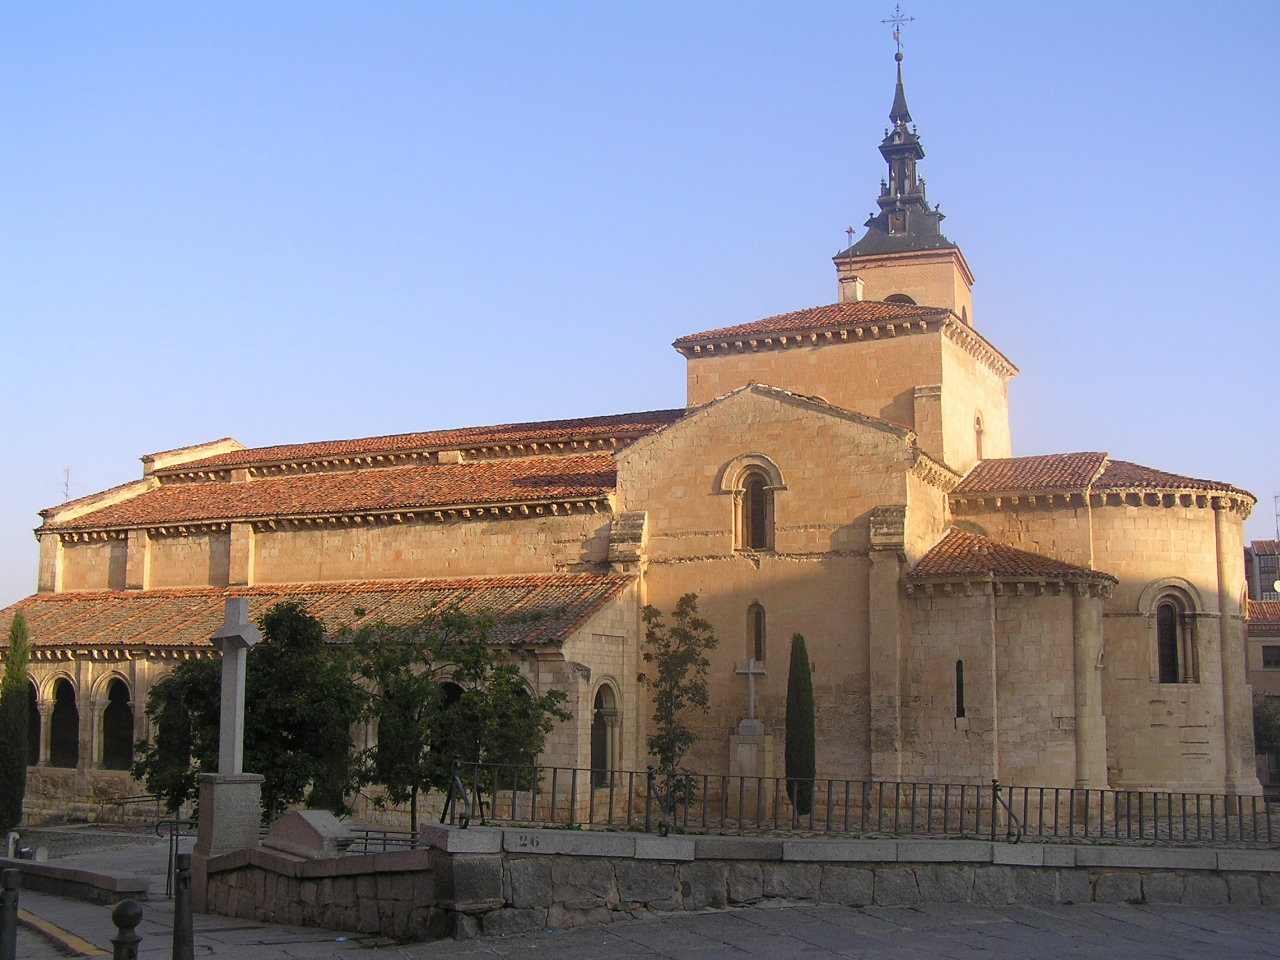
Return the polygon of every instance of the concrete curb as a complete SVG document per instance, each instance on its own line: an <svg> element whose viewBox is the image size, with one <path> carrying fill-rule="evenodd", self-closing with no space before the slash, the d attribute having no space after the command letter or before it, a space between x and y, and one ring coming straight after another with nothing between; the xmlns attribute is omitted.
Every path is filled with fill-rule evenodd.
<svg viewBox="0 0 1280 960"><path fill-rule="evenodd" d="M109 952L58 926L38 916L23 908L18 909L18 923L36 932L61 948L82 957L99 957L110 956Z"/></svg>

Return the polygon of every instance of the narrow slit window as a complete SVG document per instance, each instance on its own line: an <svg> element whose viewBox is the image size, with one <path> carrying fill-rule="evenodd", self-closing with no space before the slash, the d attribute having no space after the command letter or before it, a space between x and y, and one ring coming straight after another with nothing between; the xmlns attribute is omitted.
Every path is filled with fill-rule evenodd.
<svg viewBox="0 0 1280 960"><path fill-rule="evenodd" d="M964 679L964 667L963 660L957 660L955 666L955 715L957 719L966 718Z"/></svg>

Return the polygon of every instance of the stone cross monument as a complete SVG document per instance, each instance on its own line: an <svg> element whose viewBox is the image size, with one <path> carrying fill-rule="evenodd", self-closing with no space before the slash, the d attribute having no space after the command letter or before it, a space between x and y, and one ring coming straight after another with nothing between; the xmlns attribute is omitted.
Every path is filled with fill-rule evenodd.
<svg viewBox="0 0 1280 960"><path fill-rule="evenodd" d="M207 866L210 858L257 845L261 811L262 776L243 771L244 702L248 650L261 639L261 634L248 620L248 598L227 598L224 626L212 634L211 641L222 654L218 774L199 774L199 818L192 860L192 898L194 910L204 910L207 885Z"/></svg>
<svg viewBox="0 0 1280 960"><path fill-rule="evenodd" d="M748 685L748 706L747 717L741 720L737 729L737 733L742 736L760 736L764 734L764 727L762 722L756 718L756 677L761 676L766 676L767 672L753 658L748 660L746 668L735 669L735 674L747 676Z"/></svg>
<svg viewBox="0 0 1280 960"><path fill-rule="evenodd" d="M247 651L261 639L261 632L248 621L248 598L230 598L226 600L224 627L213 634L211 640L222 653L218 773L226 776L243 773L244 704Z"/></svg>
<svg viewBox="0 0 1280 960"><path fill-rule="evenodd" d="M729 769L731 777L743 777L743 782L730 785L730 816L766 817L771 814L774 785L767 780L774 774L774 738L767 732L763 721L757 717L757 679L768 675L762 663L753 658L748 660L745 668L735 668L735 674L747 677L747 716L741 720L729 738Z"/></svg>

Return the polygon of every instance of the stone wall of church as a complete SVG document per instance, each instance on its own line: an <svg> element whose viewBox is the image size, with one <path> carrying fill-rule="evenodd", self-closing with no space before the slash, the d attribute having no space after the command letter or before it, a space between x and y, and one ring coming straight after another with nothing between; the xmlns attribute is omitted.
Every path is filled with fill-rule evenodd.
<svg viewBox="0 0 1280 960"><path fill-rule="evenodd" d="M60 558L61 573L60 586L62 591L92 591L124 588L127 545L125 539L108 539L65 543L61 545ZM57 536L51 536L51 542L57 540Z"/></svg>
<svg viewBox="0 0 1280 960"><path fill-rule="evenodd" d="M817 345L808 344L780 349L724 353L687 360L688 404L693 406L705 403L753 381L807 395L816 395L836 406L914 428L914 389L917 385L943 383L937 332L875 339Z"/></svg>
<svg viewBox="0 0 1280 960"><path fill-rule="evenodd" d="M261 583L277 583L599 571L608 554L609 514L585 512L504 519L392 524L340 524L297 528L284 524L245 536L237 556L234 531L158 535L142 530L129 531L129 538L73 542L57 545L57 534L46 535L45 552L59 565L60 573L45 589L59 582L61 591L206 586Z"/></svg>
<svg viewBox="0 0 1280 960"><path fill-rule="evenodd" d="M1232 782L1254 780L1250 696L1243 663L1246 642L1239 599L1244 572L1242 518L1230 511L1191 506L1124 506L1096 508L1093 515L1098 567L1121 579L1105 610L1106 666L1104 674L1112 786L1128 787L1158 786L1179 789L1250 789L1250 784ZM1156 609L1163 598L1172 598L1186 609L1181 628L1179 666L1184 682L1160 683Z"/></svg>
<svg viewBox="0 0 1280 960"><path fill-rule="evenodd" d="M1012 456L1012 446L1007 385L1004 380L974 358L954 341L942 338L943 392L943 432L947 464L961 474L966 473L980 459L1003 458ZM980 453L976 419L981 416Z"/></svg>
<svg viewBox="0 0 1280 960"><path fill-rule="evenodd" d="M1042 596L992 593L988 587L969 593L959 590L953 595L918 593L910 603L912 636L903 658L903 774L906 779L959 783L985 783L995 777L1006 783L1071 787L1076 785L1074 668L1072 634L1072 599L1068 591Z"/></svg>
<svg viewBox="0 0 1280 960"><path fill-rule="evenodd" d="M749 608L757 603L765 613L764 676L757 681L757 712L779 751L774 768L780 771L785 694L791 636L800 632L805 638L813 668L818 727L818 766L821 776L860 777L869 773L867 632L869 620L869 518L873 507L906 503L912 452L900 433L770 395L748 392L736 395L681 424L637 443L619 456L619 510L648 509L647 561L643 600L669 615L680 595L692 592L700 597L700 614L710 621L721 643L711 656L710 681L711 713L694 721L700 739L688 761L691 769L720 771L728 767L729 736L747 713L747 681L736 673L754 654ZM732 476L744 457L765 457L780 473L786 488L774 492L774 550L747 550L734 548L735 503Z"/></svg>
<svg viewBox="0 0 1280 960"><path fill-rule="evenodd" d="M1105 604L1103 686L1107 722L1108 778L1112 787L1212 790L1251 789L1252 756L1250 698L1243 663L1245 643L1239 596L1243 581L1243 517L1230 510L1133 496L1126 502L1089 506L1079 496L1049 505L1045 498L1004 507L965 505L957 508L956 521L1013 546L1113 575L1121 581ZM1185 682L1160 684L1155 611L1161 599L1171 595L1185 608L1185 643L1181 666Z"/></svg>

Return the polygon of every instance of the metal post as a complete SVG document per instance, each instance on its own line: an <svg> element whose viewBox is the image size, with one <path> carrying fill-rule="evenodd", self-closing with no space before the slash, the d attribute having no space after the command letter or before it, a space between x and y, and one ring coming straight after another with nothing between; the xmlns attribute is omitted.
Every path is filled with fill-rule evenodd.
<svg viewBox="0 0 1280 960"><path fill-rule="evenodd" d="M112 939L113 949L112 960L138 960L138 949L142 938L135 931L142 918L143 912L141 905L132 900L127 899L117 904L111 915L112 921L117 928L118 936Z"/></svg>
<svg viewBox="0 0 1280 960"><path fill-rule="evenodd" d="M18 900L18 889L20 885L20 871L14 867L0 872L0 960L16 960L16 943Z"/></svg>
<svg viewBox="0 0 1280 960"><path fill-rule="evenodd" d="M174 924L172 946L172 960L193 960L194 946L194 937L191 892L191 853L179 853L176 857L176 865L174 889Z"/></svg>

